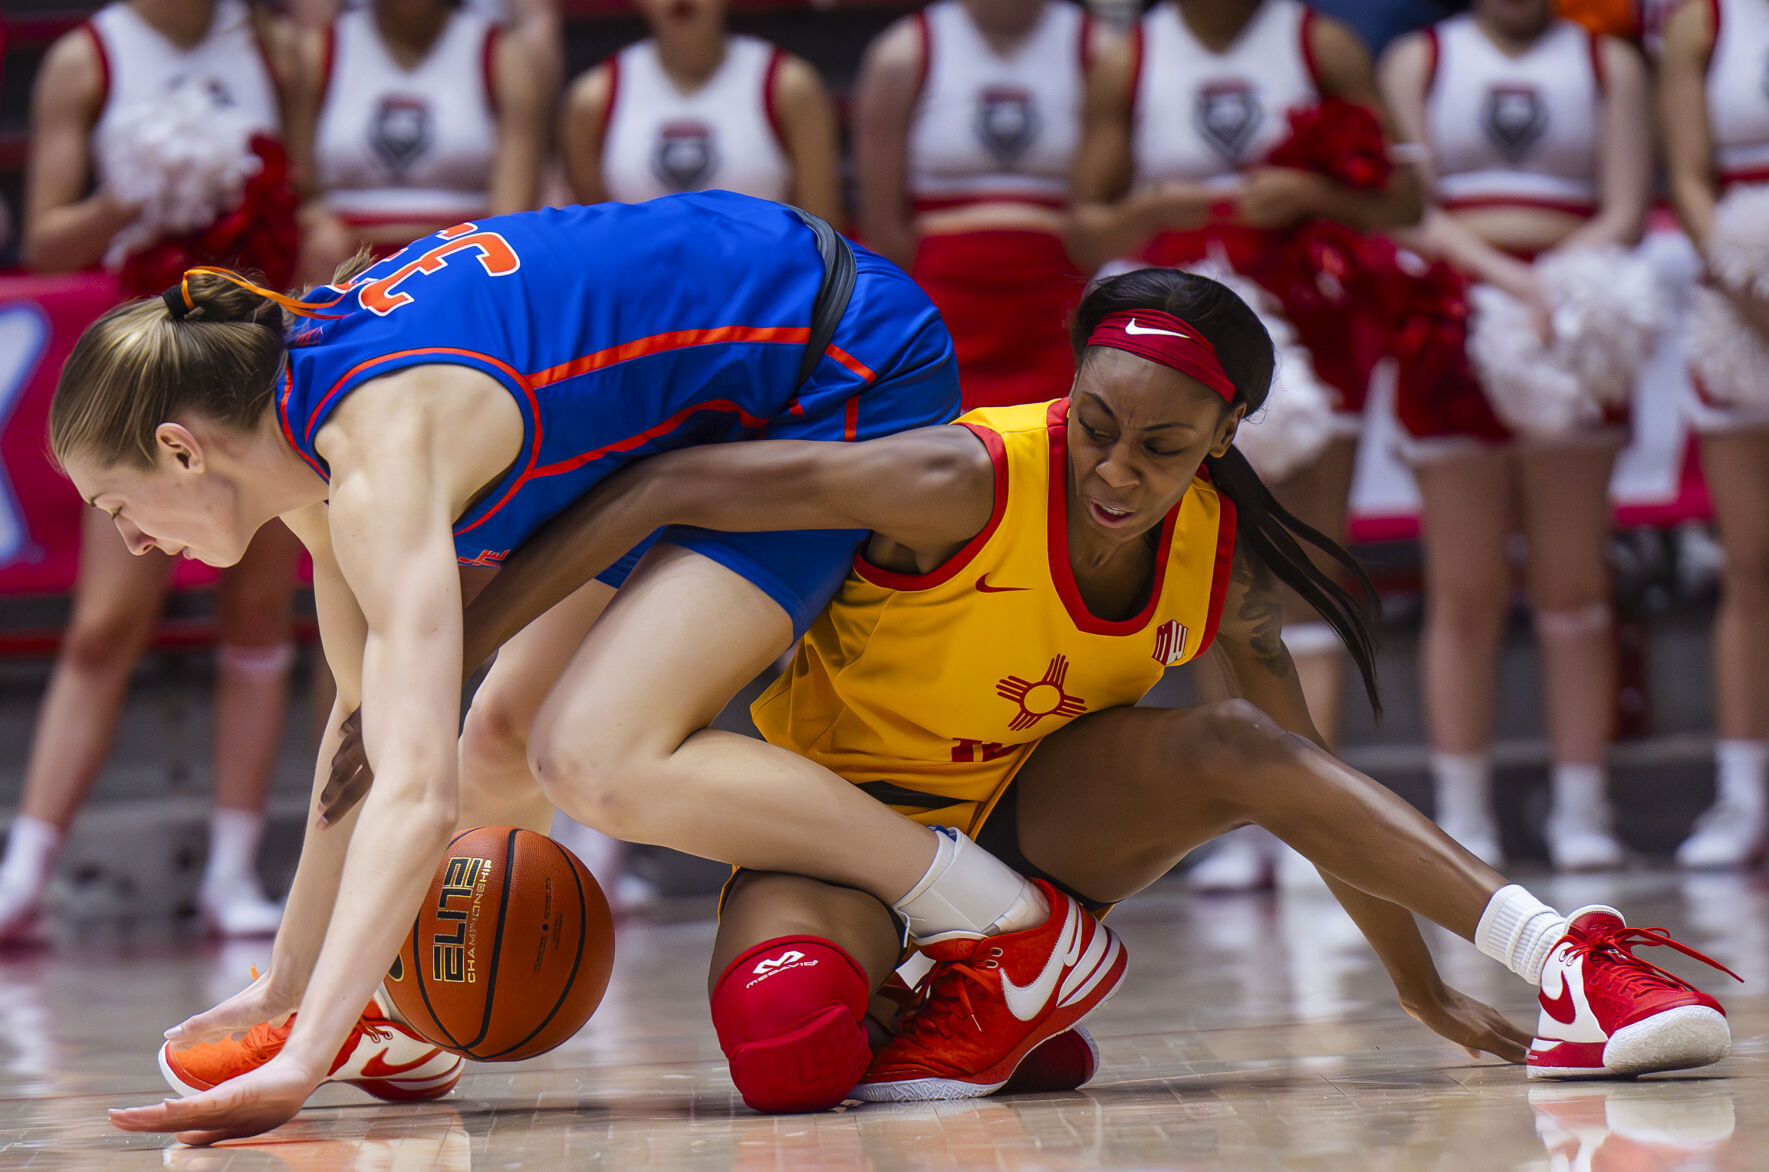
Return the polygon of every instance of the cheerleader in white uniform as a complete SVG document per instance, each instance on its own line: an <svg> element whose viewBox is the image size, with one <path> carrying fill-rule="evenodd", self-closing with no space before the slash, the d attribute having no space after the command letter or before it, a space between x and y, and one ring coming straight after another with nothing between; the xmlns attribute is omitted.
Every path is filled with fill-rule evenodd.
<svg viewBox="0 0 1769 1172"><path fill-rule="evenodd" d="M1502 857L1488 792L1497 658L1513 589L1508 555L1510 535L1519 526L1529 545L1525 582L1541 654L1553 764L1547 838L1553 863L1568 870L1612 866L1623 859L1611 830L1605 761L1613 718L1615 667L1605 546L1610 524L1607 482L1626 431L1626 410L1610 410L1544 438L1519 439L1516 427L1546 405L1512 407L1507 424L1495 413L1508 386L1494 378L1414 385L1403 374L1396 404L1423 497L1427 611L1422 673L1439 823L1489 862ZM1472 12L1396 42L1381 63L1385 94L1404 130L1427 145L1436 198L1413 244L1423 253L1444 258L1471 280L1502 291L1533 313L1539 335L1562 328L1540 266L1581 249L1630 246L1640 237L1648 195L1650 142L1642 127L1648 111L1644 67L1630 47L1554 18L1549 0L1476 0Z"/></svg>
<svg viewBox="0 0 1769 1172"><path fill-rule="evenodd" d="M110 175L111 139L168 105L174 92L204 94L217 113L273 136L282 124L292 66L290 29L251 13L241 0L134 0L107 6L52 45L38 74L32 102L31 157L27 175L22 253L27 267L46 272L76 271L98 265L125 231L141 236L144 209L123 193L143 177ZM20 940L33 932L43 891L68 829L108 757L133 668L152 636L174 562L161 554L131 557L107 517L93 509L84 520L73 612L34 732L18 814L13 818L0 875L0 942ZM217 589L218 646L213 770L217 801L198 906L209 927L224 935L264 935L276 931L281 908L266 897L253 868L285 712L297 543L280 525L263 530L243 561L223 574Z"/></svg>
<svg viewBox="0 0 1769 1172"><path fill-rule="evenodd" d="M1769 691L1762 686L1762 665L1769 660L1769 240L1763 229L1769 198L1769 0L1694 0L1678 9L1665 24L1660 65L1660 114L1673 204L1686 231L1708 265L1704 287L1697 290L1687 339L1697 397L1689 412L1700 439L1702 464L1726 553L1721 602L1713 639L1718 717L1716 800L1678 850L1678 862L1691 867L1735 867L1762 856L1766 833L1765 775L1769 757Z"/></svg>
<svg viewBox="0 0 1769 1172"><path fill-rule="evenodd" d="M939 308L955 340L965 409L1038 401L1062 392L1074 374L1063 325L1080 299L1086 279L1069 255L1064 233L1077 151L1083 134L1087 80L1096 54L1115 37L1097 27L1080 5L1064 0L941 0L893 24L867 49L855 87L855 150L859 223L867 243L908 270Z"/></svg>
<svg viewBox="0 0 1769 1172"><path fill-rule="evenodd" d="M525 42L505 35L492 21L449 0L378 0L343 12L325 28L303 32L299 60L312 100L290 126L291 151L308 184L303 211L303 280L325 281L338 264L364 245L380 253L457 222L535 207L546 139L546 100Z"/></svg>
<svg viewBox="0 0 1769 1172"><path fill-rule="evenodd" d="M579 202L637 202L676 192L722 189L794 204L835 224L842 224L837 131L833 105L812 65L761 40L727 32L725 0L635 0L653 35L615 55L572 82L567 97L563 134L567 178Z"/></svg>

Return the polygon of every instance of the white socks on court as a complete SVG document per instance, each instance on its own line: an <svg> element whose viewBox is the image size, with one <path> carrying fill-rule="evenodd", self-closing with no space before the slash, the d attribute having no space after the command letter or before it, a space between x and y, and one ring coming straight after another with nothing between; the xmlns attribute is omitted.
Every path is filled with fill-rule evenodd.
<svg viewBox="0 0 1769 1172"><path fill-rule="evenodd" d="M1436 808L1435 821L1443 831L1488 865L1497 866L1503 861L1497 827L1491 808L1491 764L1485 753L1458 754L1433 752L1428 761L1433 780Z"/></svg>
<svg viewBox="0 0 1769 1172"><path fill-rule="evenodd" d="M255 860L264 822L263 813L218 806L212 813L210 824L209 849L203 882L205 887L219 889L235 884L250 884L254 892L258 885L255 869Z"/></svg>
<svg viewBox="0 0 1769 1172"><path fill-rule="evenodd" d="M1769 742L1740 739L1725 739L1715 746L1716 780L1716 804L1761 819L1769 800L1765 786L1769 776Z"/></svg>
<svg viewBox="0 0 1769 1172"><path fill-rule="evenodd" d="M1731 868L1743 865L1763 851L1765 838L1769 836L1769 742L1744 739L1723 739L1715 746L1716 790L1714 803L1696 820L1692 834L1678 847L1677 860L1681 866L1699 868Z"/></svg>
<svg viewBox="0 0 1769 1172"><path fill-rule="evenodd" d="M911 938L921 943L937 943L945 939L988 936L1030 928L1043 921L1049 910L1042 895L1031 883L952 827L934 827L937 854L924 876L892 906L907 922Z"/></svg>
<svg viewBox="0 0 1769 1172"><path fill-rule="evenodd" d="M1503 964L1532 984L1539 984L1541 970L1554 946L1566 933L1568 920L1556 910L1543 903L1521 886L1513 884L1501 888L1493 894L1476 927L1474 942L1479 951Z"/></svg>
<svg viewBox="0 0 1769 1172"><path fill-rule="evenodd" d="M0 888L10 892L27 892L34 896L44 885L59 854L64 836L62 830L54 824L28 815L20 814L13 819L7 840L4 861L0 863Z"/></svg>

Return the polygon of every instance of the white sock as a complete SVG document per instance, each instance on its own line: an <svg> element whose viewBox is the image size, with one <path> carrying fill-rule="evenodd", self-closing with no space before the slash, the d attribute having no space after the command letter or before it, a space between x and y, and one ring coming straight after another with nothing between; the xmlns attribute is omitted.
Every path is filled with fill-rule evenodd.
<svg viewBox="0 0 1769 1172"><path fill-rule="evenodd" d="M217 663L223 671L251 677L278 675L287 671L294 660L294 645L286 642L267 646L250 646L231 644L220 645L217 650Z"/></svg>
<svg viewBox="0 0 1769 1172"><path fill-rule="evenodd" d="M1039 889L952 827L933 827L937 841L935 858L922 878L892 906L907 921L911 938L922 944L963 937L975 938L1020 930L1039 924L1050 913Z"/></svg>
<svg viewBox="0 0 1769 1172"><path fill-rule="evenodd" d="M263 813L218 806L212 814L210 826L209 850L203 883L205 887L221 888L237 883L248 883L255 889L258 884L254 864L263 824Z"/></svg>
<svg viewBox="0 0 1769 1172"><path fill-rule="evenodd" d="M1480 952L1502 963L1532 984L1539 984L1542 967L1555 944L1566 934L1568 920L1556 910L1543 903L1521 886L1513 884L1501 888L1493 894L1477 925L1474 942Z"/></svg>
<svg viewBox="0 0 1769 1172"><path fill-rule="evenodd" d="M1465 826L1492 822L1490 799L1491 769L1489 759L1484 753L1456 754L1430 753L1429 766L1435 782L1436 820L1440 825Z"/></svg>
<svg viewBox="0 0 1769 1172"><path fill-rule="evenodd" d="M1715 751L1716 769L1716 802L1732 809L1751 812L1760 816L1769 802L1765 784L1769 777L1769 741L1726 739L1718 742Z"/></svg>
<svg viewBox="0 0 1769 1172"><path fill-rule="evenodd" d="M1606 768L1601 764L1556 763L1552 766L1550 777L1552 811L1557 815L1572 818L1581 823L1602 824L1606 819L1608 808Z"/></svg>
<svg viewBox="0 0 1769 1172"><path fill-rule="evenodd" d="M63 843L64 832L53 823L27 815L20 814L13 819L8 837L4 861L0 863L0 887L37 892L45 884Z"/></svg>

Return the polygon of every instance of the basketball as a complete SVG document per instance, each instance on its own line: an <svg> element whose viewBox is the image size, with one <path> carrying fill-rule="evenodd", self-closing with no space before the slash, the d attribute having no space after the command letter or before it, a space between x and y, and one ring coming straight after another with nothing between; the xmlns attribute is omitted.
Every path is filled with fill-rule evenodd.
<svg viewBox="0 0 1769 1172"><path fill-rule="evenodd" d="M543 834L512 827L481 827L458 834L448 846L417 917L385 984L405 1023L439 1047L479 1061L514 1061L545 1053L569 1039L587 1022L605 994L615 950L609 905L592 874L569 850Z"/></svg>

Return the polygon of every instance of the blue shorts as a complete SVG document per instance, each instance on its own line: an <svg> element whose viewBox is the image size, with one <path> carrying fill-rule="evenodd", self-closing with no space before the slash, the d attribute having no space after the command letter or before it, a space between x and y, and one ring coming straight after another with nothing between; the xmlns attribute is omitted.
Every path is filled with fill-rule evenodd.
<svg viewBox="0 0 1769 1172"><path fill-rule="evenodd" d="M953 345L945 325L925 295L898 267L870 252L856 246L857 276L851 299L830 345L852 361L825 355L793 405L770 422L759 438L840 441L865 440L952 421L959 408L959 381ZM868 530L814 530L731 533L673 525L657 532L597 578L618 589L648 547L660 540L703 554L757 585L788 612L796 638L837 593Z"/></svg>

